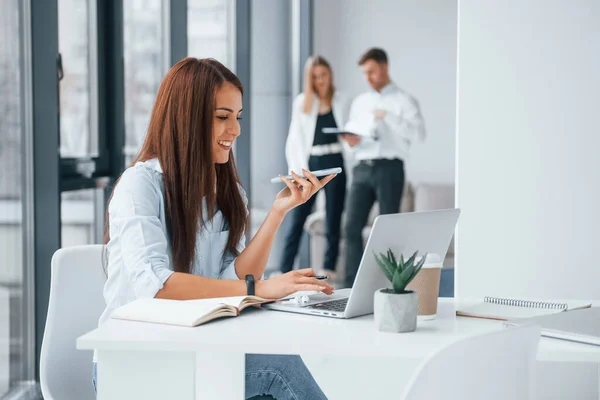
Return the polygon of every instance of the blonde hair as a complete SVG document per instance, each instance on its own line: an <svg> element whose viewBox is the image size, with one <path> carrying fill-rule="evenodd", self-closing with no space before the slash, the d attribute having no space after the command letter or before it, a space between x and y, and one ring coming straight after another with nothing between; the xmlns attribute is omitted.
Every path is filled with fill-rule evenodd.
<svg viewBox="0 0 600 400"><path fill-rule="evenodd" d="M330 65L324 57L318 55L307 58L304 70L304 97L303 112L309 114L312 110L314 93L315 91L312 76L313 67L322 66L328 69L331 76L331 81L329 89L327 93L327 100L331 106L335 88L333 81L333 73Z"/></svg>

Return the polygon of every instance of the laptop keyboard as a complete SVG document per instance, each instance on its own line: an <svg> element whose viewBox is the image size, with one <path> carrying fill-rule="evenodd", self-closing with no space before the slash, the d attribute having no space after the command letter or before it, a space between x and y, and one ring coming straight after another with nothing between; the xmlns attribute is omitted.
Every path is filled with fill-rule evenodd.
<svg viewBox="0 0 600 400"><path fill-rule="evenodd" d="M348 301L348 297L343 299L335 300L327 302L315 304L307 307L310 308L321 310L341 312L345 311L346 306Z"/></svg>

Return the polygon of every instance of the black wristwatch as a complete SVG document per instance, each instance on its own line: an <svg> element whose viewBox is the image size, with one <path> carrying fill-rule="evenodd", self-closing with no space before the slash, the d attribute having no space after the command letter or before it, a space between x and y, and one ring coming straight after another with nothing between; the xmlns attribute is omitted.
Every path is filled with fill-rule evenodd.
<svg viewBox="0 0 600 400"><path fill-rule="evenodd" d="M245 277L246 284L247 290L247 295L251 296L255 295L255 283L254 276L251 274L247 274Z"/></svg>

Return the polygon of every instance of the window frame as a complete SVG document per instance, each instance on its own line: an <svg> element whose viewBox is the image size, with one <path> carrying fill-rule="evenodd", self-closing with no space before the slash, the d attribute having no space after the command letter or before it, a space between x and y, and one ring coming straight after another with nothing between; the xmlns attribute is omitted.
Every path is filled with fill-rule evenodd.
<svg viewBox="0 0 600 400"><path fill-rule="evenodd" d="M47 313L51 276L50 266L53 254L61 247L61 192L104 187L104 209L112 187L125 168L125 134L123 12L123 0L90 0L94 7L89 14L95 25L90 35L90 56L91 78L90 121L97 128L98 156L87 158L64 158L60 156L58 56L59 52L58 33L58 0L30 1L18 2L22 8L23 90L23 128L26 135L23 181L31 189L24 198L24 269L28 287L24 307L27 313L28 344L30 352L25 354L26 376L38 382L40 353ZM240 0L235 3L235 70L246 88L245 117L242 122L242 134L235 149L241 179L250 195L250 98L251 88L250 83L251 1ZM165 9L165 41L168 45L165 64L169 67L187 55L187 0L163 0ZM104 215L105 209L97 211L97 219Z"/></svg>

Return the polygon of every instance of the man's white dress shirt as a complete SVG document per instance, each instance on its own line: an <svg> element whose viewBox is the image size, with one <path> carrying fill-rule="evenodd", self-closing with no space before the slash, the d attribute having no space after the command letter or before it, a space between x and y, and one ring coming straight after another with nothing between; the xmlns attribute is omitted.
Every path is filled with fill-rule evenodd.
<svg viewBox="0 0 600 400"><path fill-rule="evenodd" d="M354 156L358 161L380 159L396 159L407 160L411 145L416 139L425 140L425 128L418 102L410 95L393 83L389 83L379 92L371 90L356 97L352 103L346 128L350 131L356 127L362 127L362 134L370 137L361 136L361 143L353 147ZM382 110L386 112L384 119L375 119L374 110Z"/></svg>

